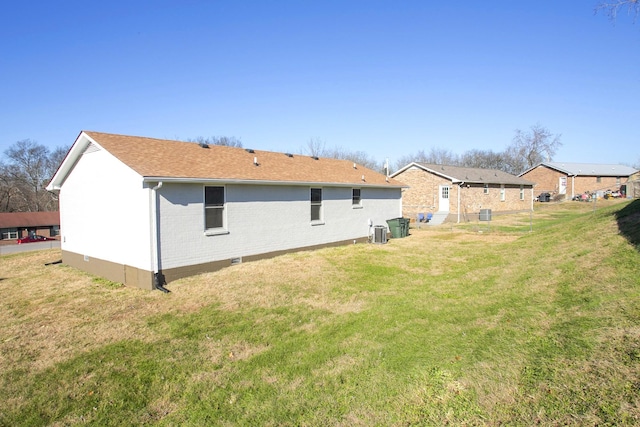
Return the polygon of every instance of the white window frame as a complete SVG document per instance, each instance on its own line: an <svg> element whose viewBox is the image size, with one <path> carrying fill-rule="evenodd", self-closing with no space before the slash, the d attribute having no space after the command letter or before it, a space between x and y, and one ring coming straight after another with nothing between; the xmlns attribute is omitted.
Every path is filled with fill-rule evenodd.
<svg viewBox="0 0 640 427"><path fill-rule="evenodd" d="M485 194L489 194L489 184L485 183L484 186L483 193Z"/></svg>
<svg viewBox="0 0 640 427"><path fill-rule="evenodd" d="M319 224L323 224L323 187L314 187L310 189L310 193L309 197L310 203L310 214L311 224L315 225ZM314 200L314 192L320 195L319 200ZM318 209L317 210L317 215L319 217L314 219L314 208Z"/></svg>
<svg viewBox="0 0 640 427"><path fill-rule="evenodd" d="M362 208L362 192L361 188L352 188L352 207L355 208ZM357 195L356 197L356 193L357 191Z"/></svg>
<svg viewBox="0 0 640 427"><path fill-rule="evenodd" d="M18 239L18 229L16 228L5 228L7 229L2 229L2 234L1 239L5 240L14 239Z"/></svg>
<svg viewBox="0 0 640 427"><path fill-rule="evenodd" d="M209 234L213 234L226 233L226 221L227 223L226 214L226 205L227 201L226 190L226 186L222 185L207 185L203 187L203 203L204 209L203 216L205 233ZM222 205L216 204L207 204L207 188L222 188L223 194L223 198ZM222 225L213 227L208 227L207 220L207 211L212 209L221 210L221 219Z"/></svg>
<svg viewBox="0 0 640 427"><path fill-rule="evenodd" d="M506 199L506 190L504 184L501 184L500 189L500 201L504 202Z"/></svg>
<svg viewBox="0 0 640 427"><path fill-rule="evenodd" d="M525 192L524 187L522 184L520 187L520 199L521 201L525 200Z"/></svg>

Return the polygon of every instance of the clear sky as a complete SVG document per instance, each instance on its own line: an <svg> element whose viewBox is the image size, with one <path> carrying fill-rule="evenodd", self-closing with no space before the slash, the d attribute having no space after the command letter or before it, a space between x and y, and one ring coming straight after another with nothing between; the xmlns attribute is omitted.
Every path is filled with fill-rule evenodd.
<svg viewBox="0 0 640 427"><path fill-rule="evenodd" d="M5 1L0 18L0 152L18 140L29 138L49 147L69 146L82 129L172 139L233 135L249 148L277 151L300 152L311 138L351 151L365 151L382 162L432 148L447 149L459 155L470 149L502 151L511 141L517 129L527 130L537 122L561 137L562 145L554 161L639 164L640 160L640 24L622 13L614 24L602 13L593 15L597 0L483 1L276 1L198 1L194 0L170 1L49 1Z"/></svg>

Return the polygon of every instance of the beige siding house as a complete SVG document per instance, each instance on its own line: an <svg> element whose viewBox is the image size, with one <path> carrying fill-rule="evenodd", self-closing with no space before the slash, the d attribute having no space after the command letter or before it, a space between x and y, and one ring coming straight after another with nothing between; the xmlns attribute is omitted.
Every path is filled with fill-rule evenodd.
<svg viewBox="0 0 640 427"><path fill-rule="evenodd" d="M533 210L533 182L498 170L461 167L413 162L391 175L410 187L403 190L403 215L411 219L416 219L428 212L440 217L446 217L446 221L460 222L477 219L481 210L490 209L494 212L516 212Z"/></svg>
<svg viewBox="0 0 640 427"><path fill-rule="evenodd" d="M535 189L536 194L547 192L555 196L563 196L570 199L577 195L587 192L596 194L609 190L615 191L628 181L630 176L637 172L633 167L615 164L568 163L564 162L543 162L522 173L520 177L536 183Z"/></svg>

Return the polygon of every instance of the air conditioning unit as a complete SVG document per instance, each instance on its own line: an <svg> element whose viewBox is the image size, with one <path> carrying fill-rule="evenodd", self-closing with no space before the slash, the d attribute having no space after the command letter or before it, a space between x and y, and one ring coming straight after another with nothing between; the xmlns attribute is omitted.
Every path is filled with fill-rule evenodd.
<svg viewBox="0 0 640 427"><path fill-rule="evenodd" d="M381 225L378 225L374 227L374 236L373 242L379 244L385 244L387 241L387 231L386 227Z"/></svg>

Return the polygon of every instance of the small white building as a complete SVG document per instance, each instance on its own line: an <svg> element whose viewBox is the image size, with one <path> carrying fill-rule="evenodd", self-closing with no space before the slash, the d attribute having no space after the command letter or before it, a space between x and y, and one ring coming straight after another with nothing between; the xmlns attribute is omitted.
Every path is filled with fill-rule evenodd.
<svg viewBox="0 0 640 427"><path fill-rule="evenodd" d="M49 184L48 189L59 193L62 258L63 263L111 280L146 289L163 288L164 283L186 276L219 269L236 263L268 257L288 252L370 240L375 226L402 215L401 182L348 161L222 146L205 146L194 143L82 131Z"/></svg>

